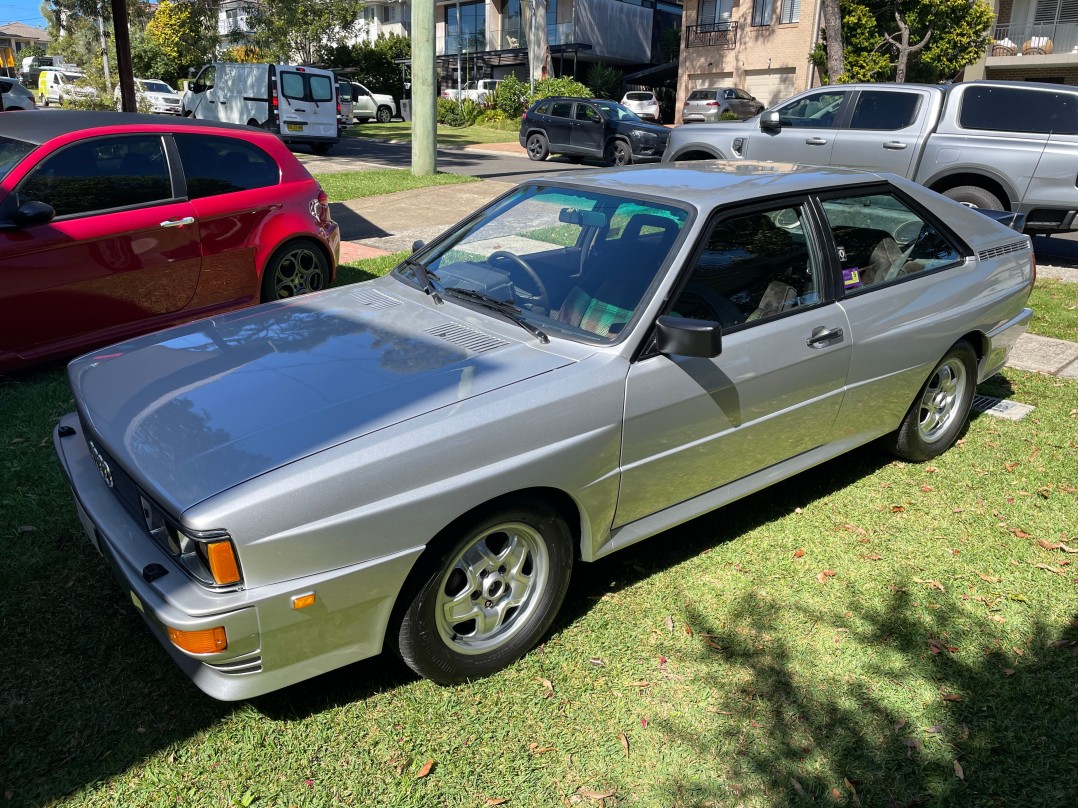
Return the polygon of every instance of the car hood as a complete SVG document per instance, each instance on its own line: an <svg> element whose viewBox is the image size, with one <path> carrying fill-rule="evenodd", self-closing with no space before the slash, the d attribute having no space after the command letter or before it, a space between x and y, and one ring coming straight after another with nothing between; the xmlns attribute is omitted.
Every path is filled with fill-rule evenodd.
<svg viewBox="0 0 1078 808"><path fill-rule="evenodd" d="M669 138L671 130L666 127L661 125L642 122L639 123L630 121L611 121L612 126L616 131L627 134L633 131L642 131L651 133L662 139Z"/></svg>
<svg viewBox="0 0 1078 808"><path fill-rule="evenodd" d="M544 349L482 330L483 316L451 302L435 307L411 300L399 284L376 281L199 321L88 354L70 363L69 377L84 424L118 465L165 507L177 514L215 494L298 459L389 426L570 364L571 360Z"/></svg>

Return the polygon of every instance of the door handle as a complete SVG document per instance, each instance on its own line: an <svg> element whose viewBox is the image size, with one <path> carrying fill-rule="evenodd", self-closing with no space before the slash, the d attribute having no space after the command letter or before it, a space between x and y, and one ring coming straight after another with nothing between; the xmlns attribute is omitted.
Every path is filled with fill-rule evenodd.
<svg viewBox="0 0 1078 808"><path fill-rule="evenodd" d="M893 150L903 150L907 148L907 144L903 142L897 141L888 141L883 144L883 148Z"/></svg>
<svg viewBox="0 0 1078 808"><path fill-rule="evenodd" d="M193 216L184 217L184 218L167 220L160 223L161 228L180 227L192 224L196 221Z"/></svg>
<svg viewBox="0 0 1078 808"><path fill-rule="evenodd" d="M822 348L833 343L842 341L843 337L843 330L840 328L829 328L821 326L814 329L811 335L806 341L808 347L816 349Z"/></svg>
<svg viewBox="0 0 1078 808"><path fill-rule="evenodd" d="M811 137L804 140L807 145L821 146L828 143L827 139L820 137Z"/></svg>

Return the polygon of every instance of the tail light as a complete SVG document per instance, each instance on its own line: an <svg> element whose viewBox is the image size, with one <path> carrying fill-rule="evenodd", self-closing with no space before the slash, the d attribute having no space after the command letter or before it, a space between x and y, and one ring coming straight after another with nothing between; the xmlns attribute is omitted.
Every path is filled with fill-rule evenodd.
<svg viewBox="0 0 1078 808"><path fill-rule="evenodd" d="M522 121L526 121L527 119L527 111L525 111L522 115Z"/></svg>
<svg viewBox="0 0 1078 808"><path fill-rule="evenodd" d="M331 220L330 213L330 209L327 195L323 188L319 185L317 197L311 204L311 213L318 222L323 225L329 224Z"/></svg>
<svg viewBox="0 0 1078 808"><path fill-rule="evenodd" d="M706 106L711 107L718 107L719 103L716 101L710 101L706 103Z"/></svg>

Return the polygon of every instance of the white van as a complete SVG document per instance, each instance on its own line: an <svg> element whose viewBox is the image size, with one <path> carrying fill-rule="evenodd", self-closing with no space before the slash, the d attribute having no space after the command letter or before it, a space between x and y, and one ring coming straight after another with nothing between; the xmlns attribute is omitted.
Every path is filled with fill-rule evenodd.
<svg viewBox="0 0 1078 808"><path fill-rule="evenodd" d="M184 115L199 119L252 125L277 133L288 144L308 144L316 154L325 154L339 141L337 121L339 110L337 80L332 72L316 68L279 64L221 63L206 64L196 76L183 96Z"/></svg>
<svg viewBox="0 0 1078 808"><path fill-rule="evenodd" d="M38 93L39 103L47 107L52 103L63 104L65 100L96 97L98 92L92 87L78 84L86 79L85 73L71 69L71 65L64 68L43 68L39 74L38 81Z"/></svg>

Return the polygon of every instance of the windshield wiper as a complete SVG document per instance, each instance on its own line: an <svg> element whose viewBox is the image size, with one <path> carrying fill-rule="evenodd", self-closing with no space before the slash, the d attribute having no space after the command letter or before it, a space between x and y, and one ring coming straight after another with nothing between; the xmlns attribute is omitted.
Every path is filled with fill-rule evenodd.
<svg viewBox="0 0 1078 808"><path fill-rule="evenodd" d="M424 292L431 296L434 301L439 304L443 303L442 299L434 285L433 280L437 280L437 276L426 268L425 264L410 256L404 259L403 264L412 268Z"/></svg>
<svg viewBox="0 0 1078 808"><path fill-rule="evenodd" d="M471 301L483 307L503 314L534 336L543 344L549 343L549 337L541 330L527 321L521 316L522 310L510 302L490 296L474 290L452 287L443 289L443 294Z"/></svg>

